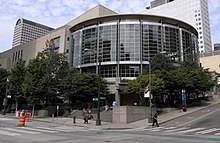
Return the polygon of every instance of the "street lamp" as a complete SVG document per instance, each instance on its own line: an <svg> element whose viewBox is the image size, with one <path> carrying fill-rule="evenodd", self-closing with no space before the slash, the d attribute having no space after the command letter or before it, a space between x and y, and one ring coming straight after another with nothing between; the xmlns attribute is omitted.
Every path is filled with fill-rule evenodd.
<svg viewBox="0 0 220 143"><path fill-rule="evenodd" d="M102 56L98 56L96 55L96 62L100 63L98 65L98 73L99 77L98 86L98 105L97 109L98 107L97 111L97 115L96 124L97 126L101 125L100 112L100 97L101 83L101 66ZM93 51L94 50L89 49L85 48L87 49L84 49L84 51L91 51L93 54L98 54Z"/></svg>
<svg viewBox="0 0 220 143"><path fill-rule="evenodd" d="M149 65L149 69L148 73L149 77L149 84L148 85L149 95L150 109L150 115L149 113L150 116L148 120L149 123L152 123L152 113L153 115L152 111L153 113L152 108L152 100L151 87L151 64L149 61L145 63Z"/></svg>
<svg viewBox="0 0 220 143"><path fill-rule="evenodd" d="M99 62L98 69L99 80L98 85L98 107L97 116L96 125L98 125L96 126L101 125L100 114L100 96L101 82L101 64L102 58L100 55L98 58L98 64Z"/></svg>

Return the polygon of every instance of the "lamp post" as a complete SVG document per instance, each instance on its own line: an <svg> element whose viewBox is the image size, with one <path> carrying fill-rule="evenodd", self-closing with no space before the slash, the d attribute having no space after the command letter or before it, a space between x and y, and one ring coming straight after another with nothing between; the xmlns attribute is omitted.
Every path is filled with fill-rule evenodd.
<svg viewBox="0 0 220 143"><path fill-rule="evenodd" d="M153 115L152 111L153 113L152 108L152 100L151 87L151 63L149 62L146 63L149 65L149 72L148 70L149 78L149 82L148 86L149 92L149 96L150 110L150 114L149 112L150 117L148 118L148 122L151 123L152 123L152 113Z"/></svg>
<svg viewBox="0 0 220 143"><path fill-rule="evenodd" d="M84 51L89 51L96 55L96 62L98 62L98 73L99 77L98 86L98 108L97 106L98 110L97 108L97 114L96 125L99 126L101 125L100 112L100 97L101 83L101 66L102 56L98 56L97 53L90 49L86 49L88 48L84 49Z"/></svg>
<svg viewBox="0 0 220 143"><path fill-rule="evenodd" d="M97 126L101 125L100 114L100 96L101 82L101 64L102 58L100 55L98 58L98 64L99 62L98 69L99 80L98 85L98 104L97 117L96 124Z"/></svg>

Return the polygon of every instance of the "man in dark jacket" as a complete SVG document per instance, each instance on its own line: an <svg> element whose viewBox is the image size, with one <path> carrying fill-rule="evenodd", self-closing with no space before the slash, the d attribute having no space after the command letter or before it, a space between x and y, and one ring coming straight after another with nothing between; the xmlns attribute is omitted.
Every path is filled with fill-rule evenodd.
<svg viewBox="0 0 220 143"><path fill-rule="evenodd" d="M159 127L158 120L157 119L158 115L157 111L153 117L153 122L152 126L154 126L155 122L158 128Z"/></svg>

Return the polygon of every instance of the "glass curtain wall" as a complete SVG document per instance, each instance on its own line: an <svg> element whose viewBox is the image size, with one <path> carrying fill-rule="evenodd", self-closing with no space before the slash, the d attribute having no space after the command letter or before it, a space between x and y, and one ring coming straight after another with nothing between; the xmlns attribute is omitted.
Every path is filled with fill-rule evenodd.
<svg viewBox="0 0 220 143"><path fill-rule="evenodd" d="M159 53L160 50L161 52L162 44L162 39L161 41L162 35L162 30L161 26L157 25L153 25L145 24L143 25L142 40L142 60L144 61L148 61L152 59L155 55Z"/></svg>
<svg viewBox="0 0 220 143"><path fill-rule="evenodd" d="M114 25L109 25L103 26L99 26L99 56L102 56L102 62L116 61L116 51L117 35L117 26L116 24Z"/></svg>
<svg viewBox="0 0 220 143"><path fill-rule="evenodd" d="M73 66L78 68L78 66L79 68L81 64L80 61L81 56L80 58L81 53L80 51L81 49L80 45L81 41L81 33L82 32L78 31L72 34L73 42L73 50L71 50L72 53L71 54L73 55L72 60L72 62L71 60Z"/></svg>
<svg viewBox="0 0 220 143"><path fill-rule="evenodd" d="M120 45L119 54L120 52L119 58L120 56L119 61L123 62L124 61L140 61L140 40L140 24L141 23L137 22L134 24L127 22L126 23L122 22L121 24L120 22ZM120 68L120 77L137 77L140 73L140 66L138 65L122 65L121 63Z"/></svg>
<svg viewBox="0 0 220 143"><path fill-rule="evenodd" d="M82 38L81 42L82 41L81 45L82 49L82 53L81 64L83 64L96 63L97 49L97 44L98 32L97 27L92 27L94 28L90 28L83 30L82 31Z"/></svg>
<svg viewBox="0 0 220 143"><path fill-rule="evenodd" d="M188 32L183 30L182 32L182 36L183 50L183 60L186 61L190 61L193 57L192 52L191 50L195 47L191 47L194 45L192 45L192 41L191 34Z"/></svg>
<svg viewBox="0 0 220 143"><path fill-rule="evenodd" d="M164 28L164 41L163 39L164 47L164 51L166 51L166 55L172 60L175 62L179 61L180 59L181 54L180 39L180 32L179 28L169 27L169 25L166 25Z"/></svg>
<svg viewBox="0 0 220 143"><path fill-rule="evenodd" d="M119 62L119 76L123 78L124 77L136 77L141 73L141 61L147 61L151 60L154 56L162 51L166 51L166 55L176 62L180 60L181 54L183 61L192 60L198 60L197 37L189 31L183 29L181 34L180 28L175 26L153 22L145 21L141 24L138 19L138 21L125 20L127 21L121 21L118 25L116 22L110 23L102 23L102 24L84 28L75 32L72 34L73 40L73 50L72 54L73 56L73 66L78 67L82 64L81 68L83 72L92 72L96 73L97 67L97 63L96 59L97 55L102 56L102 61L101 76L105 78L111 78L116 77L117 69L117 62ZM148 66L144 64L142 66L144 70ZM84 64L91 64L87 66Z"/></svg>
<svg viewBox="0 0 220 143"><path fill-rule="evenodd" d="M140 61L140 24L122 24L124 23L120 24L120 61Z"/></svg>

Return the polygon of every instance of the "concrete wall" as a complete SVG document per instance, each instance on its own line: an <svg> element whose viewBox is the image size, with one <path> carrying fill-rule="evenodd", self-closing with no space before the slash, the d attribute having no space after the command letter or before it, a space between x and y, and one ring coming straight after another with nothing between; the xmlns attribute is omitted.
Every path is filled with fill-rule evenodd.
<svg viewBox="0 0 220 143"><path fill-rule="evenodd" d="M212 56L202 57L200 58L200 62L205 69L208 68L209 68L210 71L217 71L215 72L220 73L220 61L219 63L220 59L220 55L214 55Z"/></svg>
<svg viewBox="0 0 220 143"><path fill-rule="evenodd" d="M150 109L149 107L135 106L115 106L117 107L113 107L113 113L112 117L113 119L113 123L122 123L126 124L129 123L143 119L144 119L150 116L149 113L150 115Z"/></svg>

